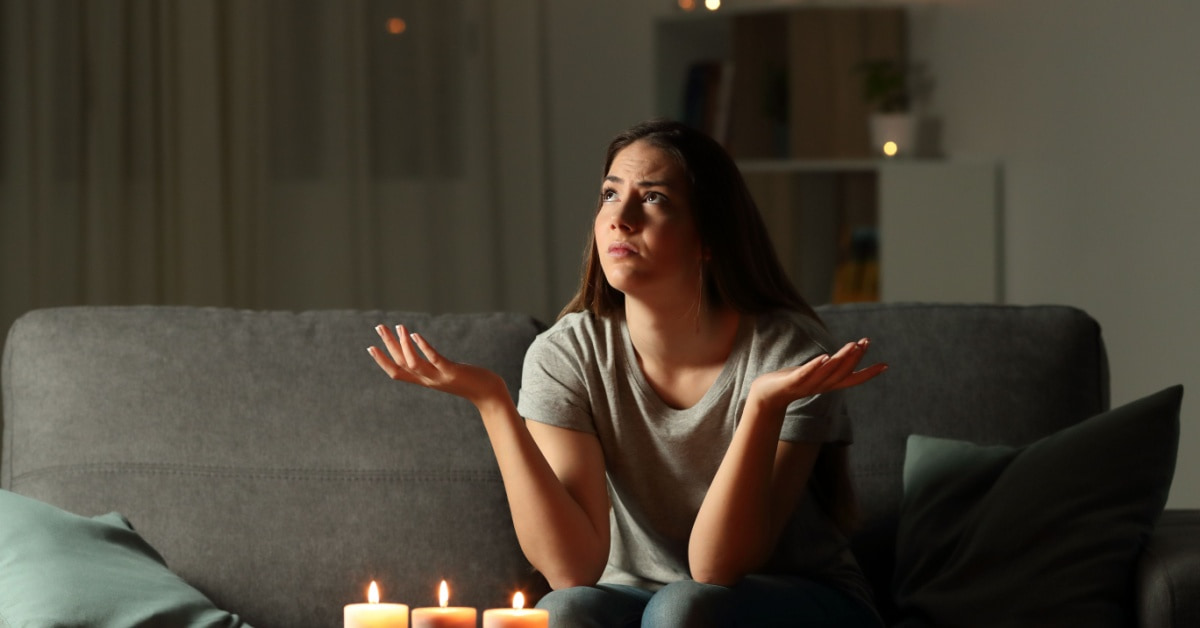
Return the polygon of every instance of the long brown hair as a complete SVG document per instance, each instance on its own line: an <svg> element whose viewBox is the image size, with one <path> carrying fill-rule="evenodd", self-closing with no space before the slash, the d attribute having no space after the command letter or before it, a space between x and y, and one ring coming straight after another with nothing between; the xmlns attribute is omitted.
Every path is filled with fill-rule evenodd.
<svg viewBox="0 0 1200 628"><path fill-rule="evenodd" d="M608 146L602 177L607 174L618 152L641 140L665 152L683 169L688 186L688 198L702 248L710 254L703 267L704 294L709 308L729 307L743 314L760 314L776 309L796 310L820 323L820 318L795 288L779 260L759 211L736 164L719 143L703 133L679 122L659 119L639 123L617 135ZM831 444L824 446L814 468L811 484L814 496L845 531L851 528L858 514L844 446ZM588 311L599 317L623 313L624 295L609 284L602 269L593 229L589 230L579 290L559 314Z"/></svg>
<svg viewBox="0 0 1200 628"><path fill-rule="evenodd" d="M644 141L670 155L683 170L688 184L689 201L702 248L709 252L711 259L704 266L704 285L709 307L729 307L743 314L757 314L779 308L801 311L814 319L820 320L792 284L780 263L758 209L737 167L726 151L707 135L678 122L659 119L638 124L617 135L608 146L603 175L607 174L616 155L634 142ZM589 232L579 290L558 316L580 311L590 311L599 316L623 311L624 295L608 284L601 267L593 231Z"/></svg>

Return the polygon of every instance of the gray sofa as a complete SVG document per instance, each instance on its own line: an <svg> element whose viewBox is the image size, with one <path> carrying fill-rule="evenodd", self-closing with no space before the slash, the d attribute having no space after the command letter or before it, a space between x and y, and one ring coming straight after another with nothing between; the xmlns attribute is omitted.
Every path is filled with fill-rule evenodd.
<svg viewBox="0 0 1200 628"><path fill-rule="evenodd" d="M504 607L518 589L534 600L547 586L521 556L489 443L472 407L456 398L393 382L380 373L364 349L377 341L374 324L405 322L453 358L487 366L504 375L516 397L525 347L544 326L527 316L504 313L457 315L369 311L262 312L180 307L76 307L34 311L17 320L8 335L3 358L3 443L0 482L4 489L86 517L119 511L179 577L218 607L259 628L314 628L340 625L343 604L362 601L368 581L379 581L385 600L435 607L438 582L449 581L453 606ZM821 314L838 339L873 338L872 356L891 365L888 374L848 394L857 434L851 456L865 521L852 542L890 622L908 625L1064 625L1067 619L986 608L986 591L921 597L928 584L899 571L917 559L928 573L954 574L957 585L1015 567L1004 561L985 570L986 560L927 565L935 555L910 546L923 524L943 527L945 508L918 522L907 484L919 471L905 468L911 433L991 446L984 452L1014 459L1023 447L1108 410L1108 372L1098 324L1072 308L911 304L822 307ZM1166 488L1158 486L1115 545L1119 594L1095 589L1105 600L1068 600L1074 606L1110 614L1112 625L1200 626L1200 516L1195 511L1169 511L1154 525ZM978 623L939 611L944 600L981 600ZM1170 420L1164 418L1155 459L1174 459ZM950 554L981 553L979 528ZM1049 554L1062 543L1031 544L1028 555ZM0 582L13 565L0 547ZM954 508L983 508L960 493ZM1083 560L1068 557L1066 574ZM1021 505L1001 508L1020 516Z"/></svg>

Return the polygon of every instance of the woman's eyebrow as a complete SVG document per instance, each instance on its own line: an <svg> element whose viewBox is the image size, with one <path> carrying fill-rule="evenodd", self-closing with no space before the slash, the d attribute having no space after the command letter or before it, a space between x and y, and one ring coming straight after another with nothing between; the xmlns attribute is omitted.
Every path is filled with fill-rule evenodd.
<svg viewBox="0 0 1200 628"><path fill-rule="evenodd" d="M644 180L637 182L637 187L665 187L669 188L670 186L669 182L664 180ZM620 184L624 183L624 180L620 177L613 175L609 175L605 177L605 181Z"/></svg>

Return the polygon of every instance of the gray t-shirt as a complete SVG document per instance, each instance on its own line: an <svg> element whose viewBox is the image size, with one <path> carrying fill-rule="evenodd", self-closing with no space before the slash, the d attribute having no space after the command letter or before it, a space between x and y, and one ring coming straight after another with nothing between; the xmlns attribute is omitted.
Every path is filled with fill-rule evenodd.
<svg viewBox="0 0 1200 628"><path fill-rule="evenodd" d="M677 409L668 406L650 386L639 367L623 316L597 317L587 312L566 315L533 342L525 358L518 410L527 419L597 435L603 451L611 503L611 554L601 582L656 589L668 583L690 578L687 557L688 541L695 517L733 435L752 382L760 374L803 363L817 355L835 350L822 326L798 312L780 311L754 317L743 316L733 349L723 369L703 398L691 408ZM840 531L806 492L764 572L797 574L823 581L869 602L869 588ZM789 405L781 432L780 440L818 442L851 442L851 426L839 393L808 397Z"/></svg>

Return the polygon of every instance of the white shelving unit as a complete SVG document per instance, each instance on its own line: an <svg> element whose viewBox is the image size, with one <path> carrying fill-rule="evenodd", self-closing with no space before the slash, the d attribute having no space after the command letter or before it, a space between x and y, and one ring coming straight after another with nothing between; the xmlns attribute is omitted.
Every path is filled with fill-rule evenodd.
<svg viewBox="0 0 1200 628"><path fill-rule="evenodd" d="M827 159L747 158L738 161L784 263L807 299L814 304L830 302L836 294L844 297L847 291L835 288L835 276L844 269L849 240L855 232L873 235L876 245L879 301L1003 302L1005 298L1002 193L1002 166L998 161L985 159L831 158ZM661 17L655 31L657 103L660 115L679 118L688 69L697 61L730 61L736 47L731 41L736 13L680 16ZM804 8L778 9L780 20Z"/></svg>

